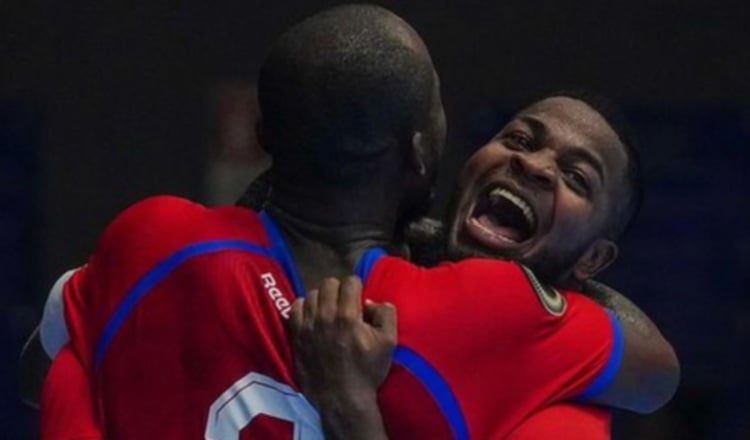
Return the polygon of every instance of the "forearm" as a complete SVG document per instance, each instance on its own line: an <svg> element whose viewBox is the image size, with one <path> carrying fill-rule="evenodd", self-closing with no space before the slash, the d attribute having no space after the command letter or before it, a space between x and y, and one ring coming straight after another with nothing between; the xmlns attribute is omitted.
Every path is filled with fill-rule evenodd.
<svg viewBox="0 0 750 440"><path fill-rule="evenodd" d="M349 392L333 393L313 399L320 412L322 424L326 439L333 439L385 440L387 437L377 402L376 392Z"/></svg>

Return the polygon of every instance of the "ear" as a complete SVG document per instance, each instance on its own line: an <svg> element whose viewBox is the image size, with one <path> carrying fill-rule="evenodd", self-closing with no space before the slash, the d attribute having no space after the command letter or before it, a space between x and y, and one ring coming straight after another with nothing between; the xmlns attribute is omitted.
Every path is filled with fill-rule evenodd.
<svg viewBox="0 0 750 440"><path fill-rule="evenodd" d="M618 252L618 247L614 242L604 239L598 239L592 243L579 259L576 263L573 269L573 275L579 283L592 278L609 266L617 258Z"/></svg>

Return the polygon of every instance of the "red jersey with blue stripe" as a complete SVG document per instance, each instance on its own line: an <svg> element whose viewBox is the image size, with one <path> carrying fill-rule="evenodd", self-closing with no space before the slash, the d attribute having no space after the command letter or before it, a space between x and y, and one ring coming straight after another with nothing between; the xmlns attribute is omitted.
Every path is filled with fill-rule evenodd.
<svg viewBox="0 0 750 440"><path fill-rule="evenodd" d="M63 295L65 322L69 336L64 359L78 358L82 378L90 381L91 416L105 438L218 439L271 438L322 439L319 417L294 384L291 354L283 325L294 297L305 292L281 236L270 217L237 207L207 208L176 197L155 197L130 207L107 228L87 266L77 271L65 284ZM616 369L621 352L618 324L600 307L581 295L544 288L525 268L509 262L475 259L423 269L374 249L365 254L356 271L365 279L364 298L395 303L399 320L399 345L394 354L394 367L378 397L389 435L393 438L504 438L529 414L555 401L594 394L608 383ZM43 437L76 439L69 412L54 410L61 404L65 374L49 374L43 395ZM82 423L90 434L92 423Z"/></svg>
<svg viewBox="0 0 750 440"><path fill-rule="evenodd" d="M614 378L622 353L621 331L617 319L588 298L573 292L559 292L544 286L526 269L514 263L487 259L471 259L424 269L397 258L377 255L377 251L369 251L358 269L365 280L364 296L375 301L389 301L397 306L399 345L394 354L394 368L380 391L380 405L390 435L396 438L504 438L528 416L551 403L569 399L585 400L603 389Z"/></svg>

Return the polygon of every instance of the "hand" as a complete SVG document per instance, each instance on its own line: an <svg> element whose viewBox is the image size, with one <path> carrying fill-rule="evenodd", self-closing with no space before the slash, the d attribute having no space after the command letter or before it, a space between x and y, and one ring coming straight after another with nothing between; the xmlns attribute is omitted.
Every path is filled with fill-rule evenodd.
<svg viewBox="0 0 750 440"><path fill-rule="evenodd" d="M343 282L333 278L324 279L319 289L309 292L306 298L298 299L293 305L289 321L289 335L294 353L296 378L304 394L320 411L327 438L386 438L376 401L377 389L385 379L390 368L392 352L396 344L396 313L393 305L368 302L363 307L361 299L362 284L358 277L346 277Z"/></svg>
<svg viewBox="0 0 750 440"><path fill-rule="evenodd" d="M396 344L396 313L393 305L367 302L363 308L361 298L362 284L358 277L350 276L342 282L334 278L325 278L319 289L309 292L306 298L298 299L293 305L290 318L290 336L295 356L295 364L297 379L306 394L313 396L333 389L350 392L374 392L383 382L390 368L392 351Z"/></svg>

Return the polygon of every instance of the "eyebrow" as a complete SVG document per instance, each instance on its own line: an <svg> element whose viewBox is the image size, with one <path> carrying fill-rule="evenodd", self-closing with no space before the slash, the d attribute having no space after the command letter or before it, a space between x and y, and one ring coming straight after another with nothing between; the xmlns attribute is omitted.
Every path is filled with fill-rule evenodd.
<svg viewBox="0 0 750 440"><path fill-rule="evenodd" d="M605 176L603 166L601 162L598 157L588 150L577 146L571 148L566 152L566 156L572 157L575 160L585 162L593 168L599 176L599 177L603 184L605 181Z"/></svg>
<svg viewBox="0 0 750 440"><path fill-rule="evenodd" d="M579 146L571 146L566 149L565 155L574 160L585 162L593 168L598 175L601 181L605 181L604 167L600 159L593 153L587 149ZM549 136L549 130L543 122L533 116L527 115L519 115L516 119L528 125L535 137L543 139Z"/></svg>
<svg viewBox="0 0 750 440"><path fill-rule="evenodd" d="M527 124L536 138L546 138L548 135L548 130L546 126L543 122L536 118L528 115L521 115L515 118Z"/></svg>

